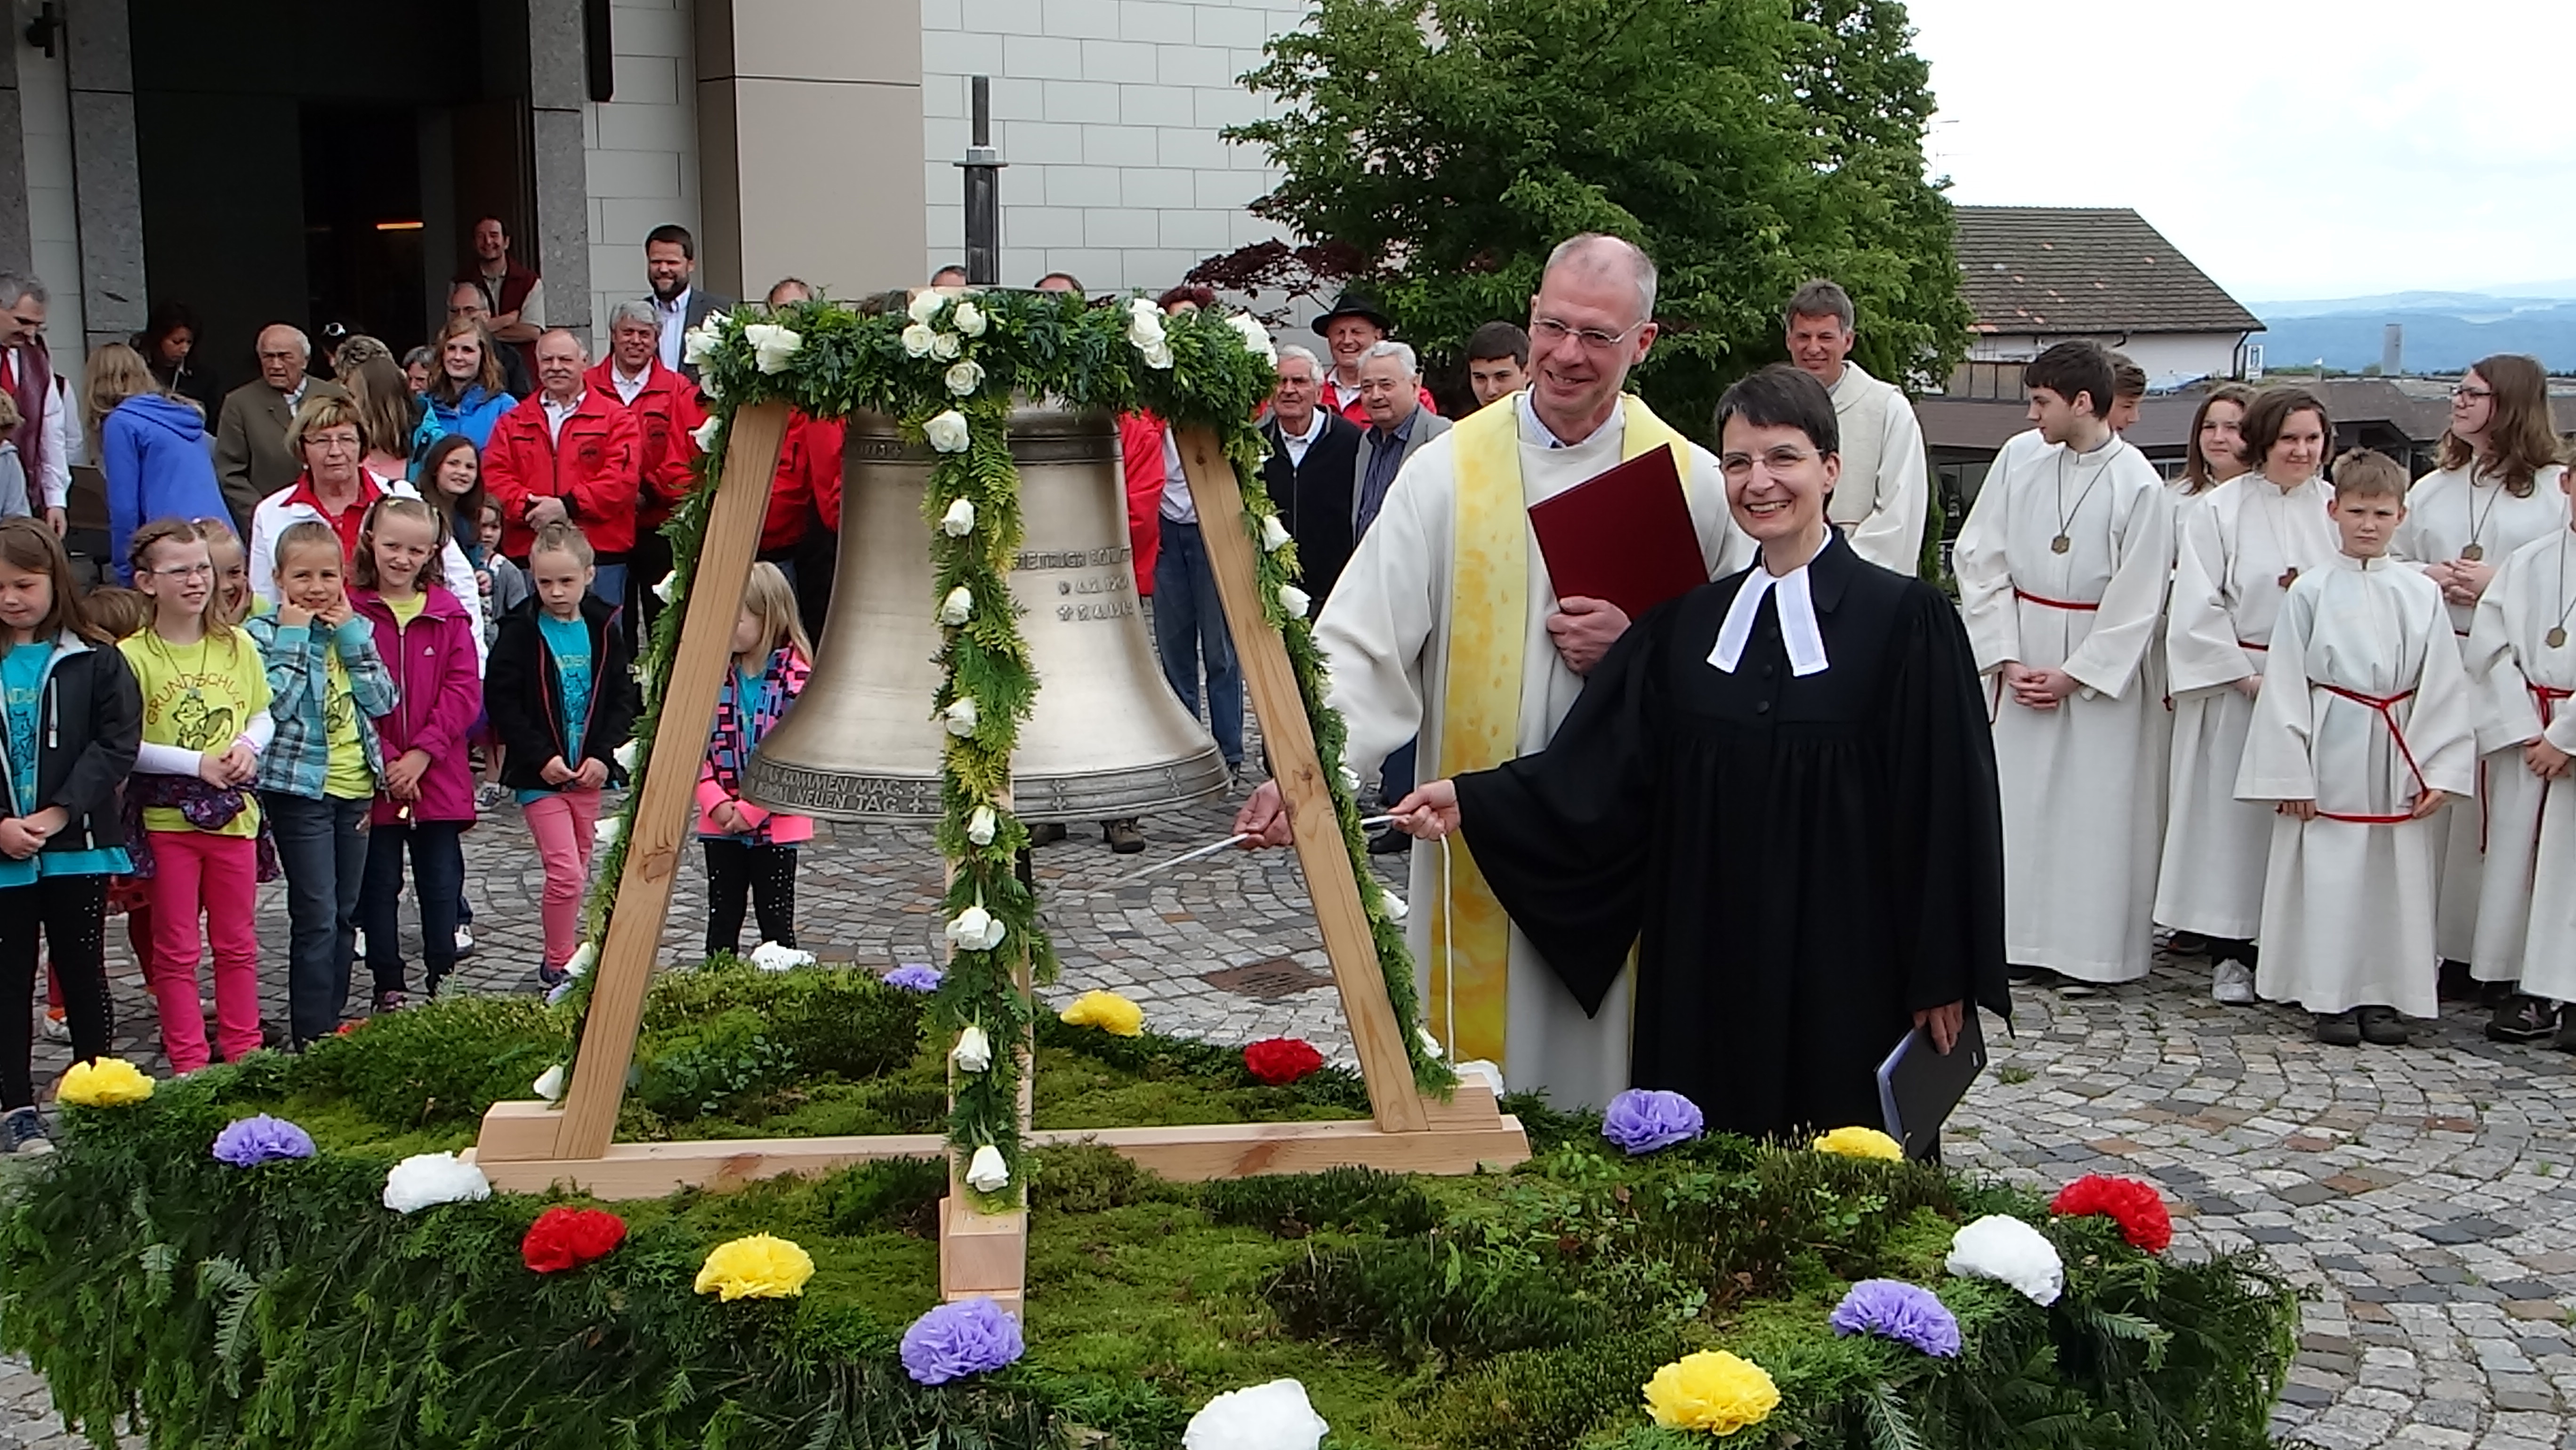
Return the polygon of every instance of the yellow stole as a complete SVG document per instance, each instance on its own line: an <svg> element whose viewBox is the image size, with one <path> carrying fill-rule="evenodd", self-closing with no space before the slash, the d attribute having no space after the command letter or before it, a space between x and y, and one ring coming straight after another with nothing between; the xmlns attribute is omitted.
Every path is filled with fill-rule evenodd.
<svg viewBox="0 0 2576 1450"><path fill-rule="evenodd" d="M1459 421L1452 430L1455 488L1452 592L1448 614L1438 769L1443 778L1496 766L1518 755L1532 538L1520 463L1519 400L1502 398ZM1453 1059L1486 1059L1503 1065L1507 1074L1509 920L1460 838L1452 837L1446 889L1435 894L1430 943L1430 1016L1434 1032L1453 1049ZM1623 396L1622 462L1660 445L1671 449L1687 492L1692 460L1685 440L1632 395Z"/></svg>

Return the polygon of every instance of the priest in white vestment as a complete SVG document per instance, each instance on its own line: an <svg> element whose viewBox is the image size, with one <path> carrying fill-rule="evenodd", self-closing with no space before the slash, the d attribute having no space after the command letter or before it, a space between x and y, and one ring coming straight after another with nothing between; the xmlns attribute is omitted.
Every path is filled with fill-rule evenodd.
<svg viewBox="0 0 2576 1450"><path fill-rule="evenodd" d="M2150 900L2161 825L2163 703L2148 668L2172 561L2170 502L2154 466L2107 427L2111 367L2097 345L2071 342L2049 349L2025 371L2036 429L2011 439L1997 457L1958 537L1954 558L1962 607L1979 670L1990 678L2004 821L2007 961L2028 974L2052 974L2074 992L2145 977L2151 960Z"/></svg>
<svg viewBox="0 0 2576 1450"><path fill-rule="evenodd" d="M1419 736L1418 776L1440 779L1542 749L1582 689L1583 677L1629 622L1603 600L1557 599L1525 511L1654 445L1675 449L1703 559L1713 578L1749 566L1755 549L1730 521L1719 464L1621 389L1654 340L1652 261L1618 238L1582 235L1555 249L1531 307L1532 386L1471 416L1409 458L1316 624L1332 681L1328 702L1348 724L1347 765L1366 779L1405 741ZM1559 1106L1601 1106L1628 1084L1632 984L1623 978L1592 1017L1494 902L1463 847L1454 842L1413 846L1407 928L1427 1023L1454 1060L1494 1061L1512 1090L1545 1089ZM1270 846L1290 841L1276 783L1265 783L1242 810L1236 827Z"/></svg>
<svg viewBox="0 0 2576 1450"><path fill-rule="evenodd" d="M2478 601L2465 662L2479 710L2486 846L2472 959L2478 980L2519 982L2516 996L2497 1007L2490 1036L2529 1041L2554 1031L2560 1050L2576 1050L2576 1018L2559 1010L2576 996L2576 859L2576 707L2576 568L2576 536L2562 495L2560 524L2549 536L2527 543L2506 559Z"/></svg>
<svg viewBox="0 0 2576 1450"><path fill-rule="evenodd" d="M1819 279L1801 286L1783 313L1790 361L1825 385L1837 411L1842 469L1827 503L1827 517L1864 560L1902 574L1918 575L1930 496L1927 455L1919 421L1909 401L1896 385L1873 377L1848 358L1857 334L1854 304L1839 284Z"/></svg>

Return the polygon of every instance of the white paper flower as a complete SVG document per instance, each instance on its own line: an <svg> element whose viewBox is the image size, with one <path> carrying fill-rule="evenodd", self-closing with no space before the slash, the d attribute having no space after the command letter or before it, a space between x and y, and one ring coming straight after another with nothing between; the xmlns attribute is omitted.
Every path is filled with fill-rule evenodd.
<svg viewBox="0 0 2576 1450"><path fill-rule="evenodd" d="M702 452L710 451L723 425L721 417L711 416L690 431L690 437L697 448Z"/></svg>
<svg viewBox="0 0 2576 1450"><path fill-rule="evenodd" d="M960 1033L950 1055L950 1062L962 1072L979 1073L989 1070L992 1062L992 1051L988 1036L979 1025L969 1024Z"/></svg>
<svg viewBox="0 0 2576 1450"><path fill-rule="evenodd" d="M999 946L1007 935L1007 926L979 904L967 908L946 925L945 934L948 940L964 950L991 950Z"/></svg>
<svg viewBox="0 0 2576 1450"><path fill-rule="evenodd" d="M1304 1386L1297 1379L1287 1378L1217 1395L1192 1418L1184 1431L1183 1450L1316 1450L1330 1426L1313 1409Z"/></svg>
<svg viewBox="0 0 2576 1450"><path fill-rule="evenodd" d="M655 584L652 591L659 600L665 604L672 603L679 589L679 582L675 571L671 571Z"/></svg>
<svg viewBox="0 0 2576 1450"><path fill-rule="evenodd" d="M961 696L950 704L942 713L943 723L950 734L960 738L973 736L979 721L979 710L973 696Z"/></svg>
<svg viewBox="0 0 2576 1450"><path fill-rule="evenodd" d="M923 424L926 439L935 451L946 453L964 452L969 444L970 430L968 420L960 413L952 409L934 416Z"/></svg>
<svg viewBox="0 0 2576 1450"><path fill-rule="evenodd" d="M989 846L996 837L998 824L996 814L990 806L978 806L970 816L965 833L970 842L978 846Z"/></svg>
<svg viewBox="0 0 2576 1450"><path fill-rule="evenodd" d="M935 344L936 333L927 325L916 322L904 328L900 336L901 343L908 356L917 359L929 357Z"/></svg>
<svg viewBox="0 0 2576 1450"><path fill-rule="evenodd" d="M990 1193L996 1192L1010 1184L1010 1176L1007 1165L996 1147L986 1144L978 1148L972 1156L965 1178L968 1185L979 1192Z"/></svg>
<svg viewBox="0 0 2576 1450"><path fill-rule="evenodd" d="M631 738L612 750L612 758L620 769L631 773L636 768L640 755L640 742Z"/></svg>
<svg viewBox="0 0 2576 1450"><path fill-rule="evenodd" d="M703 371L699 380L698 387L703 399L708 402L721 402L723 393L719 377L715 371L711 369Z"/></svg>
<svg viewBox="0 0 2576 1450"><path fill-rule="evenodd" d="M1951 1274L2002 1281L2043 1307L2053 1304L2063 1291L2064 1266L2056 1248L2041 1232L2017 1217L1992 1213L1957 1230L1945 1266Z"/></svg>
<svg viewBox="0 0 2576 1450"><path fill-rule="evenodd" d="M1302 618L1306 616L1311 605L1311 597L1303 590L1293 585L1281 585L1278 591L1278 599L1283 609L1292 617Z"/></svg>
<svg viewBox="0 0 2576 1450"><path fill-rule="evenodd" d="M942 516L939 527L949 536L962 538L971 533L976 525L976 510L971 500L961 497L952 502Z"/></svg>
<svg viewBox="0 0 2576 1450"><path fill-rule="evenodd" d="M566 1090L567 1076L564 1064L559 1063L551 1066L534 1081L532 1087L537 1096L548 1102L561 1102Z"/></svg>
<svg viewBox="0 0 2576 1450"><path fill-rule="evenodd" d="M1337 766L1338 776L1346 790L1355 795L1360 791L1362 782L1357 772L1345 762Z"/></svg>
<svg viewBox="0 0 2576 1450"><path fill-rule="evenodd" d="M962 626L972 617L974 602L972 592L968 587L961 585L953 588L943 599L936 613L937 622L945 626Z"/></svg>
<svg viewBox="0 0 2576 1450"><path fill-rule="evenodd" d="M785 945L765 939L749 956L750 963L763 971L781 971L814 966L818 958L810 951Z"/></svg>
<svg viewBox="0 0 2576 1450"><path fill-rule="evenodd" d="M1390 891L1381 891L1385 916L1392 922L1403 923L1409 915L1409 907L1403 897Z"/></svg>
<svg viewBox="0 0 2576 1450"><path fill-rule="evenodd" d="M785 371L805 340L801 334L783 325L771 323L755 323L745 327L745 338L753 346L756 366L763 374L774 375Z"/></svg>
<svg viewBox="0 0 2576 1450"><path fill-rule="evenodd" d="M1460 1060L1452 1068L1462 1081L1481 1082L1489 1088L1498 1099L1505 1091L1503 1074L1498 1064L1482 1059Z"/></svg>
<svg viewBox="0 0 2576 1450"><path fill-rule="evenodd" d="M927 326L931 322L948 299L941 291L930 289L925 289L911 298L907 308L907 314L913 323Z"/></svg>
<svg viewBox="0 0 2576 1450"><path fill-rule="evenodd" d="M1241 336L1249 350L1275 367L1276 351L1267 326L1248 313L1236 313L1226 317L1226 323Z"/></svg>
<svg viewBox="0 0 2576 1450"><path fill-rule="evenodd" d="M1151 299L1140 296L1128 299L1127 309L1130 319L1128 333L1130 340L1140 346L1148 338L1161 339L1165 334L1165 318L1161 308Z"/></svg>
<svg viewBox="0 0 2576 1450"><path fill-rule="evenodd" d="M623 829L623 821L615 816L598 820L595 825L595 844L603 848L614 845L621 837Z"/></svg>
<svg viewBox="0 0 2576 1450"><path fill-rule="evenodd" d="M1140 357L1149 367L1158 370L1170 370L1174 365L1173 355L1167 343L1159 339L1138 349Z"/></svg>
<svg viewBox="0 0 2576 1450"><path fill-rule="evenodd" d="M408 1156L389 1171L382 1196L385 1207L407 1215L443 1203L489 1199L492 1185L480 1168L460 1161L452 1151Z"/></svg>
<svg viewBox="0 0 2576 1450"><path fill-rule="evenodd" d="M951 325L960 333L967 337L981 337L987 329L988 321L978 306L971 301L960 300L951 314Z"/></svg>
<svg viewBox="0 0 2576 1450"><path fill-rule="evenodd" d="M688 366L700 366L712 358L721 346L722 338L718 324L721 315L712 315L698 327L689 329L683 334L683 360Z"/></svg>
<svg viewBox="0 0 2576 1450"><path fill-rule="evenodd" d="M598 951L596 943L585 941L579 945L565 963L565 968L568 978L576 978L587 974L596 962Z"/></svg>
<svg viewBox="0 0 2576 1450"><path fill-rule="evenodd" d="M1292 542L1292 537L1284 524L1276 514L1263 514L1260 520L1260 534L1262 546L1266 552L1275 552Z"/></svg>
<svg viewBox="0 0 2576 1450"><path fill-rule="evenodd" d="M1427 1027L1417 1025L1417 1038L1425 1055L1432 1060L1438 1060L1444 1056L1444 1051L1440 1043Z"/></svg>
<svg viewBox="0 0 2576 1450"><path fill-rule="evenodd" d="M945 385L953 395L961 397L972 396L982 385L985 375L982 365L972 360L958 361L947 370L944 376Z"/></svg>
<svg viewBox="0 0 2576 1450"><path fill-rule="evenodd" d="M962 351L963 340L954 332L942 332L935 335L930 355L935 361L948 362L957 359Z"/></svg>

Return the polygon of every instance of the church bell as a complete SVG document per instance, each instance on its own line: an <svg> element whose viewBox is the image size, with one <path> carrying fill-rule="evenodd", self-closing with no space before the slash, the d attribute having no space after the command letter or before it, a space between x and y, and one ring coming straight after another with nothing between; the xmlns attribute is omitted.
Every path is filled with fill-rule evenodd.
<svg viewBox="0 0 2576 1450"><path fill-rule="evenodd" d="M1021 401L1011 416L1008 436L1020 479L1025 541L1009 575L1039 690L1013 756L1013 811L1025 820L1069 823L1118 819L1200 801L1226 790L1226 768L1214 742L1166 685L1141 609L1133 575L1118 436L1112 416ZM926 446L906 443L890 416L854 412L845 429L843 526L835 592L812 672L795 708L757 748L745 776L745 795L763 807L842 821L923 821L939 817L943 730L933 716L941 642L924 502L934 456Z"/></svg>

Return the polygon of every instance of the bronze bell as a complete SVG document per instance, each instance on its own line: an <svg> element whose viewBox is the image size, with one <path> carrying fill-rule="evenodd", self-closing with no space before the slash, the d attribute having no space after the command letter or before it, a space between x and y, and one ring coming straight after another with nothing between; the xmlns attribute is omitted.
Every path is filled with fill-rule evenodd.
<svg viewBox="0 0 2576 1450"><path fill-rule="evenodd" d="M1010 578L1040 690L1013 757L1013 810L1025 820L1066 822L1110 820L1197 802L1226 790L1224 761L1208 733L1180 704L1163 677L1134 586L1118 434L1112 416L1022 401L1012 413L1008 435L1021 480L1024 544ZM793 711L758 747L745 774L745 795L767 808L845 821L920 821L939 817L943 729L933 717L941 637L923 506L934 454L925 446L905 443L891 417L861 412L846 421L843 531L835 592L810 679Z"/></svg>

